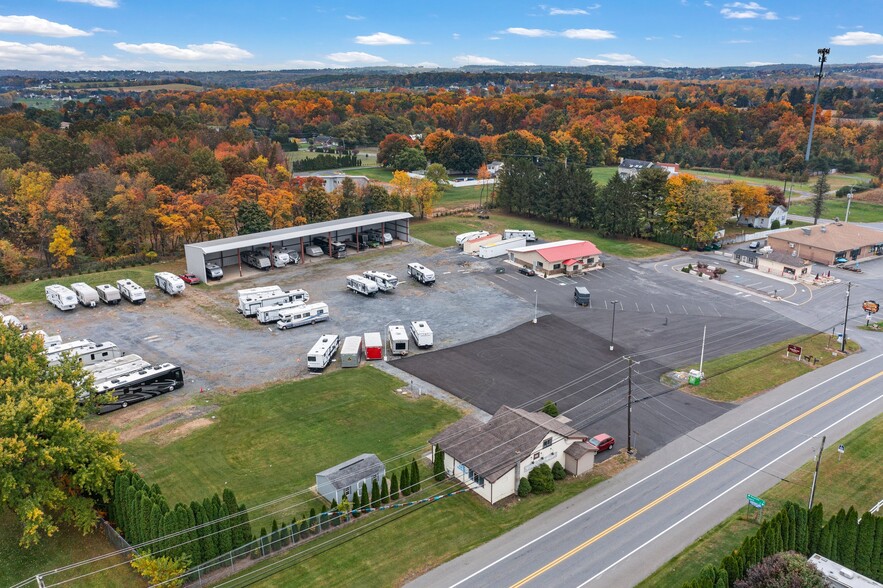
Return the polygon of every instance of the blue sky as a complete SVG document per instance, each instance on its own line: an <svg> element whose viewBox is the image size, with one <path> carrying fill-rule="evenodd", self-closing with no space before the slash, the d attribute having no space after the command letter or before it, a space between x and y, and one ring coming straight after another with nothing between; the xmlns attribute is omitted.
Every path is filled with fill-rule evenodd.
<svg viewBox="0 0 883 588"><path fill-rule="evenodd" d="M548 4L513 1L448 0L437 2L386 0L263 0L259 2L211 0L0 0L0 69L102 69L189 70L351 67L378 65L422 65L426 67L454 67L462 65L590 65L595 64L711 67L781 63L815 63L818 47L831 47L830 63L883 62L883 0L780 0L759 2L703 0L611 0L594 3L550 0Z"/></svg>

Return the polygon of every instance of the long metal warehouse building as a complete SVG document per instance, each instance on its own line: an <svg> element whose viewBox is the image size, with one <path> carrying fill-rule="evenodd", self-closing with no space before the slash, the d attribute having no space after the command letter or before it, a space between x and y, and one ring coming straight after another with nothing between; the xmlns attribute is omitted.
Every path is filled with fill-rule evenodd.
<svg viewBox="0 0 883 588"><path fill-rule="evenodd" d="M278 249L285 248L298 250L303 260L305 247L310 245L314 237L323 236L332 241L342 241L349 237L372 229L391 234L394 239L410 243L409 221L412 217L411 213L397 212L379 212L354 217L299 226L184 245L188 273L193 273L203 281L207 280L205 263L215 263L226 270L233 265L241 276L242 270L241 254L263 248Z"/></svg>

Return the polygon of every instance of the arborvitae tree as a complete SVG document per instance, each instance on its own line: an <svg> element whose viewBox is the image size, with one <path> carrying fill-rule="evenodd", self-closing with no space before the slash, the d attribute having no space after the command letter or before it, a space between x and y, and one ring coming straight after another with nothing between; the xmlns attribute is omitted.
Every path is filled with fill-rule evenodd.
<svg viewBox="0 0 883 588"><path fill-rule="evenodd" d="M206 544L205 536L208 531L208 529L204 526L207 521L205 512L201 504L193 500L190 504L190 510L192 511L196 529L195 529L202 556L203 561L207 561L209 548Z"/></svg>
<svg viewBox="0 0 883 588"><path fill-rule="evenodd" d="M371 506L371 498L367 486L364 482L361 487L360 495L362 508L365 509Z"/></svg>
<svg viewBox="0 0 883 588"><path fill-rule="evenodd" d="M411 485L411 492L414 493L419 491L421 487L421 476L418 465L415 459L412 458L410 474L409 477L409 481Z"/></svg>
<svg viewBox="0 0 883 588"><path fill-rule="evenodd" d="M811 201L811 205L813 220L813 225L817 224L819 218L821 218L824 210L825 202L825 195L830 189L827 179L827 172L822 172L819 176L813 188L813 195Z"/></svg>
<svg viewBox="0 0 883 588"><path fill-rule="evenodd" d="M883 516L876 516L876 530L871 560L872 566L875 566L875 571L870 577L879 581L883 581Z"/></svg>
<svg viewBox="0 0 883 588"><path fill-rule="evenodd" d="M319 517L319 528L323 531L329 529L329 516L327 511L327 507L323 504Z"/></svg>
<svg viewBox="0 0 883 588"><path fill-rule="evenodd" d="M529 495L531 491L531 487L530 483L526 477L521 477L517 490L517 495L523 498Z"/></svg>
<svg viewBox="0 0 883 588"><path fill-rule="evenodd" d="M150 522L150 535L152 540L160 537L162 533L162 521L163 515L160 506L154 502L151 507ZM155 546L151 551L156 551Z"/></svg>
<svg viewBox="0 0 883 588"><path fill-rule="evenodd" d="M309 522L310 530L311 534L316 535L319 531L318 519L317 517L315 508L310 508L310 517Z"/></svg>
<svg viewBox="0 0 883 588"><path fill-rule="evenodd" d="M231 552L234 548L233 541L233 533L231 526L233 519L229 518L229 514L227 510L226 505L222 505L219 514L219 520L218 524L219 528L218 540L219 556Z"/></svg>
<svg viewBox="0 0 883 588"><path fill-rule="evenodd" d="M391 502L398 500L399 496L399 485L397 477L394 472L391 477L390 483L390 487L389 496Z"/></svg>
<svg viewBox="0 0 883 588"><path fill-rule="evenodd" d="M146 509L145 500L145 494L143 490L137 490L134 503L134 517L131 523L130 540L132 544L139 544L145 540L143 533L144 526L143 523L144 522L143 513Z"/></svg>
<svg viewBox="0 0 883 588"><path fill-rule="evenodd" d="M372 480L371 497L371 508L377 508L380 504L380 489L376 478Z"/></svg>
<svg viewBox="0 0 883 588"><path fill-rule="evenodd" d="M390 500L389 497L389 491L386 477L384 476L381 481L380 490L381 504L388 504Z"/></svg>
<svg viewBox="0 0 883 588"><path fill-rule="evenodd" d="M874 537L876 530L876 518L870 512L866 512L862 517L858 527L857 539L853 569L859 573L866 576L871 577L875 570L871 569L871 557L874 545Z"/></svg>
<svg viewBox="0 0 883 588"><path fill-rule="evenodd" d="M296 515L292 520L288 528L292 543L296 543L300 540L299 527Z"/></svg>
<svg viewBox="0 0 883 588"><path fill-rule="evenodd" d="M408 465L402 468L400 476L400 485L401 493L403 497L409 496L410 492L409 471Z"/></svg>
<svg viewBox="0 0 883 588"><path fill-rule="evenodd" d="M245 505L239 505L237 520L241 544L249 543L253 538L248 514Z"/></svg>
<svg viewBox="0 0 883 588"><path fill-rule="evenodd" d="M541 464L531 470L528 476L528 479L531 485L531 491L538 494L543 493L550 493L555 490L554 481L551 469L547 464Z"/></svg>
<svg viewBox="0 0 883 588"><path fill-rule="evenodd" d="M794 547L796 551L805 555L812 555L808 553L808 534L807 519L808 511L800 505L794 505L794 510L796 522L795 539L795 545Z"/></svg>
<svg viewBox="0 0 883 588"><path fill-rule="evenodd" d="M559 480L563 480L566 476L566 472L560 462L556 461L552 468L552 472L554 480L558 481Z"/></svg>
<svg viewBox="0 0 883 588"><path fill-rule="evenodd" d="M260 551L261 555L266 555L269 551L269 544L268 546L269 541L267 537L267 533L266 529L262 527L260 531Z"/></svg>
<svg viewBox="0 0 883 588"><path fill-rule="evenodd" d="M814 505L807 515L808 541L808 545L806 553L820 553L819 549L822 526L824 526L824 515L821 503Z"/></svg>
<svg viewBox="0 0 883 588"><path fill-rule="evenodd" d="M822 528L817 554L824 556L822 557L832 558L834 535L835 537L835 530L836 524L833 524L834 519L833 516L830 522Z"/></svg>
<svg viewBox="0 0 883 588"><path fill-rule="evenodd" d="M239 512L239 506L234 493L231 489L225 488L222 493L222 501L226 508L228 513L234 514ZM240 526L239 516L237 515L231 519L231 530L234 547L238 546L242 544L242 530L243 526Z"/></svg>
<svg viewBox="0 0 883 588"><path fill-rule="evenodd" d="M352 499L352 516L356 518L360 517L361 511L360 513L361 504L358 492L354 492Z"/></svg>
<svg viewBox="0 0 883 588"><path fill-rule="evenodd" d="M728 583L726 586L730 587L732 583L741 578L741 574L739 572L739 566L736 555L726 555L722 561L722 566L727 573Z"/></svg>
<svg viewBox="0 0 883 588"><path fill-rule="evenodd" d="M117 475L115 479L113 499L111 502L111 508L109 508L108 515L113 523L120 529L124 529L124 523L125 509L124 509L126 489L128 485L128 472L124 472Z"/></svg>
<svg viewBox="0 0 883 588"><path fill-rule="evenodd" d="M714 586L716 575L716 570L714 566L710 564L707 564L701 568L698 578L698 584L704 588L714 588Z"/></svg>
<svg viewBox="0 0 883 588"><path fill-rule="evenodd" d="M177 557L180 553L176 546L177 546L177 538L168 537L178 531L176 514L172 511L168 511L163 517L162 533L166 538L164 540L162 549L164 554L170 557Z"/></svg>
<svg viewBox="0 0 883 588"><path fill-rule="evenodd" d="M275 517L272 522L271 531L270 538L271 536L270 543L271 549L275 551L281 546L280 541L280 536L279 531L278 524Z"/></svg>
<svg viewBox="0 0 883 588"><path fill-rule="evenodd" d="M212 502L206 497L202 503L202 514L205 518L206 525L203 539L203 556L208 560L213 559L219 555L217 535L213 524L210 523L215 520Z"/></svg>
<svg viewBox="0 0 883 588"><path fill-rule="evenodd" d="M433 469L435 480L441 483L445 478L445 469L444 460L445 456L444 452L439 445L436 445L433 460Z"/></svg>
<svg viewBox="0 0 883 588"><path fill-rule="evenodd" d="M840 558L837 562L851 569L855 569L855 560L858 532L858 515L854 507L851 506L847 512L840 532L839 547L839 552Z"/></svg>
<svg viewBox="0 0 883 588"><path fill-rule="evenodd" d="M788 510L789 536L789 540L786 546L786 550L797 550L797 520L799 516L798 512L799 506L792 502L787 503Z"/></svg>
<svg viewBox="0 0 883 588"><path fill-rule="evenodd" d="M337 511L339 507L336 499L333 499L330 506L331 515L330 522L333 527L337 527L340 523L340 516Z"/></svg>
<svg viewBox="0 0 883 588"><path fill-rule="evenodd" d="M127 539L130 544L137 544L137 532L135 522L137 519L136 507L137 503L137 492L134 486L130 485L126 490L126 511L124 533Z"/></svg>
<svg viewBox="0 0 883 588"><path fill-rule="evenodd" d="M305 541L309 536L310 533L308 520L306 516L303 517L300 527L300 538Z"/></svg>
<svg viewBox="0 0 883 588"><path fill-rule="evenodd" d="M180 547L180 551L181 555L186 555L191 557L191 544L188 542L189 538L189 519L186 513L189 509L180 503L176 503L174 511L178 534L175 539ZM197 555L200 553L197 551Z"/></svg>

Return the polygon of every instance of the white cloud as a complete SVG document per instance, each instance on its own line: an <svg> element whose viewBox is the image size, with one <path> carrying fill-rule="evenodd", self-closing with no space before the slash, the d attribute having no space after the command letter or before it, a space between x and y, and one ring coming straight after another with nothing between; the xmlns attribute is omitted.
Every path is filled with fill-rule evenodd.
<svg viewBox="0 0 883 588"><path fill-rule="evenodd" d="M492 58L472 55L460 55L453 58L453 62L463 65L504 65L504 63L498 60Z"/></svg>
<svg viewBox="0 0 883 588"><path fill-rule="evenodd" d="M384 58L363 52L352 51L348 52L339 52L330 54L325 57L337 63L354 64L377 64L387 62Z"/></svg>
<svg viewBox="0 0 883 588"><path fill-rule="evenodd" d="M358 44L379 46L392 45L408 45L413 44L413 41L403 37L383 32L378 32L370 35L357 36L354 41Z"/></svg>
<svg viewBox="0 0 883 588"><path fill-rule="evenodd" d="M121 67L119 61L108 56L90 57L80 50L66 45L52 45L41 43L23 43L4 41L0 41L0 63L5 67L20 69L43 69L78 70L106 70Z"/></svg>
<svg viewBox="0 0 883 588"><path fill-rule="evenodd" d="M713 7L713 4L707 0L703 2L704 6L709 7Z"/></svg>
<svg viewBox="0 0 883 588"><path fill-rule="evenodd" d="M640 65L644 64L634 56L629 54L613 53L600 54L597 58L574 58L570 64L579 66L584 65L619 65L623 66Z"/></svg>
<svg viewBox="0 0 883 588"><path fill-rule="evenodd" d="M0 16L0 32L7 33L43 36L60 38L84 36L89 36L91 33L63 24L54 22L31 15L23 16L11 15L9 16Z"/></svg>
<svg viewBox="0 0 883 588"><path fill-rule="evenodd" d="M455 32L453 33L452 34L452 38L455 40L459 40L461 37L460 33Z"/></svg>
<svg viewBox="0 0 883 588"><path fill-rule="evenodd" d="M296 59L287 61L285 65L287 67L302 69L308 69L325 68L328 66L326 64L320 61L310 60L300 60Z"/></svg>
<svg viewBox="0 0 883 588"><path fill-rule="evenodd" d="M835 45L855 46L868 45L883 44L883 35L877 33L873 33L861 31L854 31L831 37L830 42Z"/></svg>
<svg viewBox="0 0 883 588"><path fill-rule="evenodd" d="M507 33L520 36L533 37L533 38L555 36L556 32L542 29L531 28L511 27L506 29Z"/></svg>
<svg viewBox="0 0 883 588"><path fill-rule="evenodd" d="M726 19L748 19L777 20L778 16L775 12L771 11L755 2L735 2L724 5L720 12Z"/></svg>
<svg viewBox="0 0 883 588"><path fill-rule="evenodd" d="M501 39L501 37L494 35L487 38L489 39L487 40L496 41Z"/></svg>
<svg viewBox="0 0 883 588"><path fill-rule="evenodd" d="M599 40L614 39L616 38L615 34L610 31L598 29L568 29L561 33L565 38L584 40Z"/></svg>
<svg viewBox="0 0 883 588"><path fill-rule="evenodd" d="M769 65L773 65L773 62L772 62L750 61L752 62L748 62L744 65L751 67L764 66Z"/></svg>
<svg viewBox="0 0 883 588"><path fill-rule="evenodd" d="M114 34L118 32L117 30L111 29L106 29L99 27L94 27L90 29L91 34L92 33L105 33Z"/></svg>
<svg viewBox="0 0 883 588"><path fill-rule="evenodd" d="M118 49L129 53L138 54L153 55L169 59L190 61L203 60L217 60L232 61L254 57L251 53L231 43L218 41L207 44L189 44L186 48L160 43L153 43L133 44L121 42L113 45Z"/></svg>
<svg viewBox="0 0 883 588"><path fill-rule="evenodd" d="M655 36L649 36L644 38L647 41L655 41L663 39L661 38L663 37Z"/></svg>
<svg viewBox="0 0 883 588"><path fill-rule="evenodd" d="M549 15L555 16L558 15L587 15L590 13L586 10L577 8L569 9L549 8Z"/></svg>
<svg viewBox="0 0 883 588"><path fill-rule="evenodd" d="M732 40L725 42L728 44L748 44L752 43L752 41L743 39L734 39L736 40Z"/></svg>
<svg viewBox="0 0 883 588"><path fill-rule="evenodd" d="M119 5L118 0L59 0L65 2L82 3L91 5L96 7L109 8L117 8Z"/></svg>
<svg viewBox="0 0 883 588"><path fill-rule="evenodd" d="M883 55L871 55L867 56L868 61L874 63L883 63Z"/></svg>
<svg viewBox="0 0 883 588"><path fill-rule="evenodd" d="M365 19L365 17L364 16L356 15L350 15L348 14L344 16L346 19L354 21L360 21Z"/></svg>

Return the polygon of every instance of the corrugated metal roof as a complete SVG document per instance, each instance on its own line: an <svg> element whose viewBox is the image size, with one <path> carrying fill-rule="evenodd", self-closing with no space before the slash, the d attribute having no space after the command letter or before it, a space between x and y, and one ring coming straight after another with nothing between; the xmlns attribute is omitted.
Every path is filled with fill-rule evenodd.
<svg viewBox="0 0 883 588"><path fill-rule="evenodd" d="M190 244L186 244L185 248L193 248L201 250L204 254L235 249L266 245L268 243L294 239L305 238L333 231L341 231L366 226L413 218L410 213L400 212L379 212L348 218L274 230Z"/></svg>
<svg viewBox="0 0 883 588"><path fill-rule="evenodd" d="M374 454L370 454L366 453L318 473L315 475L326 477L331 485L337 489L342 489L347 488L354 483L369 477L376 473L384 472L385 468L382 461Z"/></svg>

